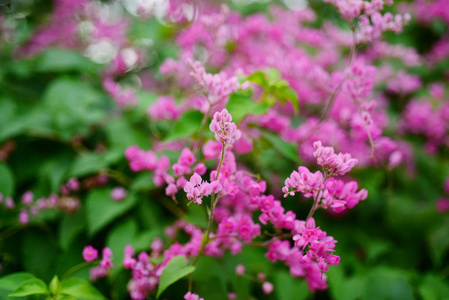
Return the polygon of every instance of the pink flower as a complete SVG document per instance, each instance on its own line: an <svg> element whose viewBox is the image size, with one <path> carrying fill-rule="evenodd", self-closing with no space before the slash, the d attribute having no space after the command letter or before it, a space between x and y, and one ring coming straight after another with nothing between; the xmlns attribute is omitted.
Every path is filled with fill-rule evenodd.
<svg viewBox="0 0 449 300"><path fill-rule="evenodd" d="M22 203L26 205L30 205L33 201L33 193L30 191L25 192L22 196Z"/></svg>
<svg viewBox="0 0 449 300"><path fill-rule="evenodd" d="M199 298L199 295L192 293L190 291L184 295L184 299L187 300L204 300L204 298Z"/></svg>
<svg viewBox="0 0 449 300"><path fill-rule="evenodd" d="M111 197L114 201L118 202L124 199L127 195L127 191L122 187L115 187L111 192Z"/></svg>
<svg viewBox="0 0 449 300"><path fill-rule="evenodd" d="M267 281L262 284L262 289L265 294L269 294L272 293L272 292L274 288L272 283Z"/></svg>
<svg viewBox="0 0 449 300"><path fill-rule="evenodd" d="M245 267L242 265L240 264L236 266L236 271L235 269L236 274L240 276L244 275L245 271Z"/></svg>
<svg viewBox="0 0 449 300"><path fill-rule="evenodd" d="M19 222L23 225L27 225L29 222L29 215L26 209L22 209L19 214L18 217Z"/></svg>
<svg viewBox="0 0 449 300"><path fill-rule="evenodd" d="M84 260L88 262L92 262L94 260L98 258L98 252L96 249L89 245L84 248L82 253L83 257Z"/></svg>

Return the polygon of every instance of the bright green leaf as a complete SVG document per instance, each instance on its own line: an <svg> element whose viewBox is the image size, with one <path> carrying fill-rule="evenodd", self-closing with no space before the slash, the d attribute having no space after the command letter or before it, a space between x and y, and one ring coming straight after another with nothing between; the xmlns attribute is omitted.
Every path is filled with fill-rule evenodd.
<svg viewBox="0 0 449 300"><path fill-rule="evenodd" d="M59 291L61 287L61 283L57 275L55 275L49 284L49 289L52 294L57 294Z"/></svg>
<svg viewBox="0 0 449 300"><path fill-rule="evenodd" d="M33 278L26 281L15 290L11 293L8 295L11 297L20 297L32 295L43 294L47 294L48 290L46 284L41 280L37 278Z"/></svg>
<svg viewBox="0 0 449 300"><path fill-rule="evenodd" d="M247 77L247 80L255 83L262 87L267 87L268 85L268 80L266 79L266 75L261 71L256 71Z"/></svg>
<svg viewBox="0 0 449 300"><path fill-rule="evenodd" d="M195 267L187 265L186 257L182 256L174 256L168 263L163 270L161 275L157 292L157 298L171 285L183 277L191 273L195 270Z"/></svg>
<svg viewBox="0 0 449 300"><path fill-rule="evenodd" d="M43 102L40 107L50 119L51 128L57 132L59 138L68 141L76 135L86 136L90 131L92 125L103 121L106 116L109 100L101 93L95 89L89 84L78 79L59 78L52 82L45 91L43 98Z"/></svg>
<svg viewBox="0 0 449 300"><path fill-rule="evenodd" d="M423 281L419 287L419 293L423 300L449 300L449 282L441 277L433 274L429 274L425 276Z"/></svg>
<svg viewBox="0 0 449 300"><path fill-rule="evenodd" d="M19 273L14 273L0 278L0 289L11 291L16 289L24 283L25 281L36 278L33 274L24 272L17 272Z"/></svg>
<svg viewBox="0 0 449 300"><path fill-rule="evenodd" d="M179 120L176 121L171 131L170 131L165 139L168 140L174 140L182 138L187 138L195 133L200 131L201 123L204 115L200 112L195 110L190 110L182 115Z"/></svg>
<svg viewBox="0 0 449 300"><path fill-rule="evenodd" d="M105 299L105 297L93 286L86 280L74 277L71 277L62 281L61 285L60 294L72 296L80 300L94 300Z"/></svg>
<svg viewBox="0 0 449 300"><path fill-rule="evenodd" d="M232 116L234 122L238 123L246 116L250 114L253 115L259 115L266 114L270 107L267 103L257 102L251 99L250 95L246 93L236 92L231 95L227 104L226 107L229 112Z"/></svg>

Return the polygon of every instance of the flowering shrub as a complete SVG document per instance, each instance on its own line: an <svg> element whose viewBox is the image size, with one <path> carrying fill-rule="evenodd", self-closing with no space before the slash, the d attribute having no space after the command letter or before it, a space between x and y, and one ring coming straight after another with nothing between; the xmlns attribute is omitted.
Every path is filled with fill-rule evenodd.
<svg viewBox="0 0 449 300"><path fill-rule="evenodd" d="M447 263L449 259L449 106L447 86L449 5L447 0L395 3L391 0L314 0L291 8L291 1L233 2L175 0L153 1L56 0L43 4L37 1L0 3L1 62L0 83L0 298L93 299L183 299L187 300L222 299L445 299L449 296Z"/></svg>

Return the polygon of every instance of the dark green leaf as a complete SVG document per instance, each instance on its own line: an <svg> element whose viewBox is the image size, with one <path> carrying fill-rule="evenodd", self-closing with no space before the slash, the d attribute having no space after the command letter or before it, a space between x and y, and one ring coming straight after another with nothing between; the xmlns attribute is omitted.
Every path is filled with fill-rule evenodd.
<svg viewBox="0 0 449 300"><path fill-rule="evenodd" d="M113 201L110 195L112 190L108 188L91 191L87 197L85 206L87 219L88 229L90 235L93 235L115 219L117 217L123 214L136 204L137 200L136 195L131 193L126 198L119 202Z"/></svg>
<svg viewBox="0 0 449 300"><path fill-rule="evenodd" d="M59 251L57 243L54 241L53 237L46 233L35 228L31 228L24 232L21 250L22 264L27 271L31 272L43 280L48 281L54 276L56 267L57 267L59 258ZM28 250L33 248L33 251Z"/></svg>
<svg viewBox="0 0 449 300"><path fill-rule="evenodd" d="M149 231L138 233L138 226L136 221L132 218L129 218L121 222L111 230L107 237L106 245L111 248L114 254L113 259L116 265L120 265L122 260L124 256L123 251L126 245L131 245L136 252L148 249L149 245L157 233L153 231Z"/></svg>
<svg viewBox="0 0 449 300"><path fill-rule="evenodd" d="M183 277L191 273L195 270L195 267L187 265L186 257L182 256L174 256L168 263L163 270L161 275L157 292L157 298L171 285Z"/></svg>
<svg viewBox="0 0 449 300"><path fill-rule="evenodd" d="M104 156L93 152L89 152L91 153L86 153L79 156L74 161L70 172L70 176L78 177L90 174L95 173L102 170L107 167L107 163Z"/></svg>
<svg viewBox="0 0 449 300"><path fill-rule="evenodd" d="M449 246L449 218L446 218L442 225L431 234L430 239L430 244L431 256L433 260L436 265L440 265L442 263L444 256L448 254Z"/></svg>
<svg viewBox="0 0 449 300"><path fill-rule="evenodd" d="M274 284L275 288L274 291L276 295L276 299L283 300L291 300L289 299L301 300L308 299L310 295L307 285L302 279L292 277L289 273L285 271L280 272L276 273Z"/></svg>
<svg viewBox="0 0 449 300"><path fill-rule="evenodd" d="M284 156L284 157L289 159L299 164L300 160L298 155L298 151L297 146L287 142L282 139L277 135L273 133L266 131L262 131L262 133L263 137L270 141L274 148Z"/></svg>
<svg viewBox="0 0 449 300"><path fill-rule="evenodd" d="M149 191L155 189L156 187L153 180L152 175L150 172L141 172L135 179L133 183L130 188L131 190L136 191Z"/></svg>
<svg viewBox="0 0 449 300"><path fill-rule="evenodd" d="M71 214L65 214L63 217L59 227L58 241L62 249L67 250L70 246L75 237L85 228L85 217L81 211L73 215Z"/></svg>
<svg viewBox="0 0 449 300"><path fill-rule="evenodd" d="M14 178L12 173L10 169L7 164L1 163L0 164L0 193L4 196L12 196L14 192Z"/></svg>

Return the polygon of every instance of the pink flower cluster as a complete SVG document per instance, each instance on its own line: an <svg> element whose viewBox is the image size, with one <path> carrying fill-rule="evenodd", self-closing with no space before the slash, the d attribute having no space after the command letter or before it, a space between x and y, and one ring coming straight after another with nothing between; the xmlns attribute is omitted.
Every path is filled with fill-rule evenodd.
<svg viewBox="0 0 449 300"><path fill-rule="evenodd" d="M439 84L430 85L430 98L412 99L407 105L403 111L400 122L400 129L405 133L410 133L422 135L426 138L425 148L430 153L436 153L441 146L449 146L449 138L447 134L449 130L449 103L445 99L444 90Z"/></svg>
<svg viewBox="0 0 449 300"><path fill-rule="evenodd" d="M187 300L204 300L204 298L200 298L199 295L192 293L190 291L188 292L184 295L184 299Z"/></svg>
<svg viewBox="0 0 449 300"><path fill-rule="evenodd" d="M134 145L126 149L125 153L125 157L128 159L130 168L133 172L137 172L141 171L146 170L154 171L157 167L159 163L156 155L152 150L144 151L139 148L139 147Z"/></svg>
<svg viewBox="0 0 449 300"><path fill-rule="evenodd" d="M237 128L236 124L232 122L232 117L227 110L228 109L224 109L220 112L216 112L211 123L209 127L211 131L215 133L216 140L226 145L231 145L235 143L241 136L241 132Z"/></svg>
<svg viewBox="0 0 449 300"><path fill-rule="evenodd" d="M325 0L325 2L329 3L336 7L339 13L345 20L350 21L359 18L356 33L358 43L364 43L372 41L379 38L384 31L393 31L397 33L401 32L404 25L408 23L410 19L410 15L409 14L393 16L390 12L383 15L379 12L384 9L384 5L392 5L394 0L376 0L372 1L354 0L349 1L345 0Z"/></svg>
<svg viewBox="0 0 449 300"><path fill-rule="evenodd" d="M123 89L120 84L116 82L110 77L106 77L103 81L103 88L116 103L119 107L130 106L135 106L138 100L136 95L134 89L128 88Z"/></svg>
<svg viewBox="0 0 449 300"><path fill-rule="evenodd" d="M34 194L30 191L26 191L21 198L21 204L17 205L16 204L12 197L4 197L0 192L0 204L4 205L6 209L11 210L18 209L18 220L21 225L26 225L30 222L30 218L33 217L37 218L42 211L47 210L60 210L68 213L72 213L80 207L80 201L77 195L70 194L70 192L79 190L79 182L76 178L72 178L60 187L62 196L58 196L57 194L52 194L46 198L42 196L35 200Z"/></svg>
<svg viewBox="0 0 449 300"><path fill-rule="evenodd" d="M284 197L300 192L306 197L313 197L316 204L323 208L332 208L336 213L341 212L348 208L352 208L360 201L366 199L368 192L364 189L357 191L358 186L355 181L345 182L335 179L334 176L344 175L350 171L357 163L357 159L352 158L349 153L344 153L335 154L333 147L323 147L321 141L316 141L314 144L315 151L313 154L317 160L317 164L323 168L324 174L319 171L312 173L305 167L300 166L297 171L292 172L291 176L285 180L285 185L282 190L284 193Z"/></svg>
<svg viewBox="0 0 449 300"><path fill-rule="evenodd" d="M153 264L150 261L150 257L146 252L142 252L138 254L137 259L133 258L134 254L134 250L131 245L127 245L124 250L124 255L123 264L126 269L132 270L132 278L129 282L127 287L130 294L131 299L136 300L142 300L147 298L149 294L157 288L159 281L161 270L159 270L159 265ZM152 257L156 257L154 254Z"/></svg>
<svg viewBox="0 0 449 300"><path fill-rule="evenodd" d="M357 164L358 160L351 157L351 154L347 153L344 154L342 153L335 154L333 147L323 147L321 141L316 141L313 145L315 149L313 155L317 160L317 164L321 166L324 170L328 172L328 176L343 175L347 173Z"/></svg>
<svg viewBox="0 0 449 300"><path fill-rule="evenodd" d="M110 248L106 247L102 249L102 258L100 261L99 266L96 266L90 269L90 276L93 281L95 281L103 277L107 276L108 270L113 267L112 260L112 252ZM92 262L98 258L98 251L93 247L89 245L84 248L82 254L84 260L88 262Z"/></svg>
<svg viewBox="0 0 449 300"><path fill-rule="evenodd" d="M175 120L179 118L180 112L179 108L176 107L175 102L173 98L168 96L161 96L157 98L156 103L152 104L148 109L147 113L152 119L156 121L161 120Z"/></svg>
<svg viewBox="0 0 449 300"><path fill-rule="evenodd" d="M222 190L221 184L217 181L213 181L210 183L206 181L202 181L201 175L194 173L191 177L189 181L186 182L184 186L184 190L186 193L188 199L197 204L202 204L202 198L209 195L213 193L217 193Z"/></svg>
<svg viewBox="0 0 449 300"><path fill-rule="evenodd" d="M206 96L210 105L213 106L218 103L226 104L228 99L229 95L238 90L240 87L237 77L234 76L229 78L224 74L221 73L213 75L209 73L207 73L203 65L198 61L193 62L189 61L188 63L192 70L190 74L192 75L200 89L201 89Z"/></svg>

